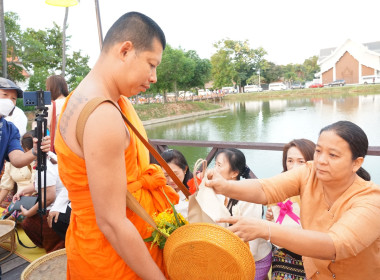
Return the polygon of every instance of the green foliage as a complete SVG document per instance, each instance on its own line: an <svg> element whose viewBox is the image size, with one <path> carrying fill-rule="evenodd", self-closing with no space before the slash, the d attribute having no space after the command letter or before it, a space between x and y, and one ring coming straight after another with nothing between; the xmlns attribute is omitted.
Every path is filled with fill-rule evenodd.
<svg viewBox="0 0 380 280"><path fill-rule="evenodd" d="M175 49L168 45L167 45L163 53L161 63L157 69L157 83L152 85L150 90L146 93L158 93L177 92L181 90L188 90L192 88L201 87L203 88L205 83L211 78L211 64L209 60L205 59L200 59L197 53L193 50L185 52L183 49Z"/></svg>
<svg viewBox="0 0 380 280"><path fill-rule="evenodd" d="M34 74L30 77L29 82L28 89L26 90L31 91L42 90L46 90L46 80L49 75L48 69L47 69L44 67L35 67L34 70Z"/></svg>
<svg viewBox="0 0 380 280"><path fill-rule="evenodd" d="M7 37L8 57L17 58L19 63L12 61L8 63L8 75L11 80L16 81L24 81L23 68L31 75L28 86L28 90L32 90L45 89L45 82L48 76L60 73L62 66L62 31L59 25L53 22L53 27L42 30L35 30L27 27L26 31L22 31L18 22L19 16L11 11L5 14L5 22ZM71 55L67 52L66 57L66 79L69 89L74 89L80 83L90 70L88 65L89 57L81 55L81 51L74 51ZM68 43L71 36L66 36L66 51L70 49Z"/></svg>
<svg viewBox="0 0 380 280"><path fill-rule="evenodd" d="M215 87L231 86L232 83L239 85L241 87L247 84L247 80L253 76L256 71L264 66L264 61L263 57L266 55L266 51L262 48L254 49L250 49L248 40L242 41L235 41L228 39L224 39L213 45L218 51L211 58L213 78Z"/></svg>
<svg viewBox="0 0 380 280"><path fill-rule="evenodd" d="M267 83L269 83L277 81L283 76L283 72L281 68L281 66L275 65L275 64L271 62L267 62L266 68L261 71L262 76L264 77Z"/></svg>
<svg viewBox="0 0 380 280"><path fill-rule="evenodd" d="M66 71L68 75L67 82L70 90L74 90L89 72L91 70L89 66L88 65L89 57L87 56L82 56L81 51L74 51L72 55L73 56L68 57L66 63Z"/></svg>
<svg viewBox="0 0 380 280"><path fill-rule="evenodd" d="M4 20L7 38L7 57L12 58L7 64L8 78L14 81L25 81L25 77L22 74L22 68L17 62L17 60L21 51L21 38L20 40L21 32L20 25L16 22L20 19L17 14L13 12L6 12L4 16ZM2 57L0 57L0 65L2 65ZM2 43L0 39L0 46L2 49ZM2 67L0 71L2 77Z"/></svg>
<svg viewBox="0 0 380 280"><path fill-rule="evenodd" d="M314 56L307 59L305 60L303 64L304 70L304 77L306 81L310 80L309 81L314 79L314 74L318 73L320 70L320 66L317 64L318 60L318 56Z"/></svg>

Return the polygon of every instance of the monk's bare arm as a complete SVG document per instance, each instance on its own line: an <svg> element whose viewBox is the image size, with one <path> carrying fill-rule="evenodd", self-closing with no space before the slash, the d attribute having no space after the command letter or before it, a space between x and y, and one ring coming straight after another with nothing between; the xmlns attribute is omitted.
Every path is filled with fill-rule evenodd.
<svg viewBox="0 0 380 280"><path fill-rule="evenodd" d="M97 223L100 229L113 247L129 266L143 279L166 279L151 257L146 246L136 228L126 217L126 190L127 182L124 155L124 151L129 143L129 137L119 112L110 104L102 104L92 113L87 122L84 132L84 153L92 201L94 206Z"/></svg>

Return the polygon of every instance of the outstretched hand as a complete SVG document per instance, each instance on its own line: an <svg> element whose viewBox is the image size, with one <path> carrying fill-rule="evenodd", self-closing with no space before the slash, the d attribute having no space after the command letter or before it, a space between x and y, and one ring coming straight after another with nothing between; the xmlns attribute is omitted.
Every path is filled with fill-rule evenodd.
<svg viewBox="0 0 380 280"><path fill-rule="evenodd" d="M207 170L206 175L205 186L209 187L214 189L215 193L220 194L226 194L226 192L229 182L218 172L217 172L215 168L213 169L211 169Z"/></svg>
<svg viewBox="0 0 380 280"><path fill-rule="evenodd" d="M222 218L216 222L221 223L227 223L233 225L227 228L234 233L239 237L245 242L253 240L260 237L264 237L264 233L266 228L263 223L261 219L241 217L239 215L234 217L228 217Z"/></svg>

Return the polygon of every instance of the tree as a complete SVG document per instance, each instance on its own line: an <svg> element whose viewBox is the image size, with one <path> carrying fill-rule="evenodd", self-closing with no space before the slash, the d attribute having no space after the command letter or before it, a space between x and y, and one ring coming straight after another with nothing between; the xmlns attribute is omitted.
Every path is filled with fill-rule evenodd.
<svg viewBox="0 0 380 280"><path fill-rule="evenodd" d="M19 57L21 50L21 33L20 25L16 22L20 19L17 14L12 12L7 12L4 16L4 27L7 33L1 33L7 38L3 49L3 42L0 43L3 52L5 51L6 55L4 59L2 56L1 61L2 65L7 68L7 77L13 81L23 81L26 79L22 74L23 69L20 65L19 61ZM3 69L2 76L6 76Z"/></svg>
<svg viewBox="0 0 380 280"><path fill-rule="evenodd" d="M277 81L281 79L283 75L283 72L280 65L276 65L272 62L266 62L266 66L261 73L262 77L264 77L264 78L267 83L269 83Z"/></svg>
<svg viewBox="0 0 380 280"><path fill-rule="evenodd" d="M214 44L214 47L217 48L217 52L211 57L212 69L214 83L215 87L230 86L232 82L240 86L240 88L247 83L247 81L256 71L262 67L263 63L263 58L266 54L266 51L262 48L254 49L250 49L248 40L242 41L235 41L228 39L224 39Z"/></svg>
<svg viewBox="0 0 380 280"><path fill-rule="evenodd" d="M186 88L186 89L193 88L203 88L205 83L211 80L211 67L212 69L211 63L209 59L201 59L198 55L195 50L191 50L187 52L186 51L185 56L189 58L195 62L195 67L193 75L193 77L190 81L190 82Z"/></svg>
<svg viewBox="0 0 380 280"><path fill-rule="evenodd" d="M305 79L309 81L314 79L314 75L320 71L320 67L318 64L318 56L314 56L309 58L304 61L303 66L305 70Z"/></svg>
<svg viewBox="0 0 380 280"><path fill-rule="evenodd" d="M8 74L9 78L15 81L22 81L26 78L22 75L24 68L31 74L28 86L28 90L32 90L45 89L45 82L47 77L54 74L59 73L62 68L62 45L62 29L54 22L53 27L43 30L35 30L27 27L26 31L22 31L18 22L19 19L16 13L10 12L5 13L5 24L7 31L8 53L9 60L8 65ZM70 89L74 89L90 70L88 63L89 57L81 55L81 51L74 51L71 55L67 55L66 80ZM65 39L69 42L70 36ZM69 45L66 47L69 49Z"/></svg>
<svg viewBox="0 0 380 280"><path fill-rule="evenodd" d="M195 62L191 59L185 56L184 50L178 49L173 49L170 45L166 45L166 47L163 53L162 58L161 64L157 67L157 83L152 86L152 90L148 91L151 92L156 91L163 93L169 92L171 91L178 92L178 90L190 84L191 80L194 76Z"/></svg>
<svg viewBox="0 0 380 280"><path fill-rule="evenodd" d="M88 67L89 57L87 56L82 56L81 51L74 51L72 55L72 56L67 57L66 71L67 75L68 78L66 79L70 89L74 90L89 72L91 70L89 66Z"/></svg>

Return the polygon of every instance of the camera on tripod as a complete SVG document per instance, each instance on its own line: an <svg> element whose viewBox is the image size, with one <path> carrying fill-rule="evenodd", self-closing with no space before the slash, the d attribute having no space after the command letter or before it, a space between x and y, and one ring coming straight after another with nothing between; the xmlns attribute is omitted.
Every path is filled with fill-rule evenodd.
<svg viewBox="0 0 380 280"><path fill-rule="evenodd" d="M46 105L50 105L51 103L51 92L49 91L45 91L39 90L41 91L36 91L24 92L23 95L23 105L26 106L36 106L37 108L41 108L45 106Z"/></svg>
<svg viewBox="0 0 380 280"><path fill-rule="evenodd" d="M41 151L42 138L47 134L47 118L48 114L47 112L48 108L44 105L51 105L51 92L39 90L40 91L24 92L23 97L23 102L24 106L35 106L36 112L36 116L35 120L37 125L34 132L37 138L37 166L36 168L38 172L38 200L39 206L37 212L40 213L41 217L46 214L46 172L47 168L46 161L46 153ZM42 183L41 175L43 171L43 181ZM42 197L43 197L44 203L42 207ZM42 192L43 191L44 195L42 196Z"/></svg>

